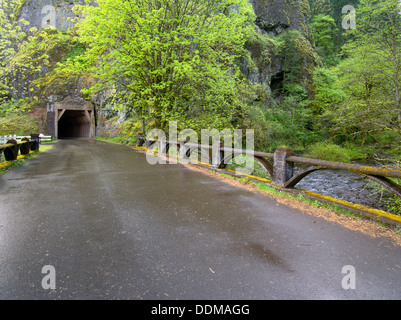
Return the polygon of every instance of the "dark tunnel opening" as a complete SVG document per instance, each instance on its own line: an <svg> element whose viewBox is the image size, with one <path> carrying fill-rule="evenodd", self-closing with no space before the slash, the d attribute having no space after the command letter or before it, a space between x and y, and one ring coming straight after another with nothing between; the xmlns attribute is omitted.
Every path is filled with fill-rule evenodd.
<svg viewBox="0 0 401 320"><path fill-rule="evenodd" d="M73 138L90 138L90 130L91 124L84 111L76 110L66 110L60 119L58 123L58 139Z"/></svg>

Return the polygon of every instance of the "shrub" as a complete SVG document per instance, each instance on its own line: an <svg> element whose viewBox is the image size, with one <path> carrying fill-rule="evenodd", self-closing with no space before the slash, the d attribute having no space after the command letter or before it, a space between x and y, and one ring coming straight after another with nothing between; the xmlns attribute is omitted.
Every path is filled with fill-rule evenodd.
<svg viewBox="0 0 401 320"><path fill-rule="evenodd" d="M305 153L304 156L324 160L342 162L350 162L352 158L350 153L348 150L341 147L335 144L331 143L318 142L314 144L310 147L308 152Z"/></svg>
<svg viewBox="0 0 401 320"><path fill-rule="evenodd" d="M14 117L0 118L0 136L9 135L29 135L33 133L37 132L38 128L35 120L27 116L12 116Z"/></svg>
<svg viewBox="0 0 401 320"><path fill-rule="evenodd" d="M371 157L373 157L374 153L372 149L373 148L356 146L352 144L346 144L344 148L351 158L351 160L365 160Z"/></svg>
<svg viewBox="0 0 401 320"><path fill-rule="evenodd" d="M129 118L117 126L119 131L119 135L121 136L123 140L127 140L135 143L137 134L142 131L142 126L141 122L136 119L132 118Z"/></svg>
<svg viewBox="0 0 401 320"><path fill-rule="evenodd" d="M391 198L384 200L385 208L386 206L386 211L397 215L401 215L401 199L395 195L394 194Z"/></svg>

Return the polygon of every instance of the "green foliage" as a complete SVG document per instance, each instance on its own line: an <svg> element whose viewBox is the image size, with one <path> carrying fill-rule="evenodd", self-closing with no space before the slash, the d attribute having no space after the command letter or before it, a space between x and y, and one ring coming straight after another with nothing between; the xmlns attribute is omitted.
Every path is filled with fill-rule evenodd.
<svg viewBox="0 0 401 320"><path fill-rule="evenodd" d="M310 129L310 125L312 113L308 105L310 104L308 91L311 87L311 82L313 71L310 67L314 63L316 56L310 43L303 34L296 30L289 30L276 38L274 42L276 51L283 59L283 71L280 77L272 87L272 96L276 98L274 101L271 97L260 99L266 101L265 108L262 109L263 117L260 117L265 128L265 139L269 146L268 150L272 152L274 148L284 145L287 145L300 150L304 149L305 145L310 143L313 134Z"/></svg>
<svg viewBox="0 0 401 320"><path fill-rule="evenodd" d="M21 100L18 102L11 102L5 103L1 106L0 111L0 117L8 117L25 115L26 113L30 111L30 105L28 100Z"/></svg>
<svg viewBox="0 0 401 320"><path fill-rule="evenodd" d="M271 62L272 55L277 54L278 52L278 43L272 38L263 34L262 34L255 30L248 33L245 45L246 50L245 52L245 57L248 69L248 72L255 71L255 70L259 71L259 74L262 75L264 70L268 67ZM249 78L249 74L245 74L245 77Z"/></svg>
<svg viewBox="0 0 401 320"><path fill-rule="evenodd" d="M400 105L401 65L401 18L399 14L398 1L394 0L375 1L371 0L362 0L359 5L357 12L357 28L346 32L347 37L336 37L341 43L346 42L341 53L343 59L332 69L316 68L314 74L312 107L314 114L315 129L322 137L339 143L350 142L357 143L364 147L365 143L377 142L382 143L385 136L392 132L393 141L387 143L396 145L400 139L401 133L401 109ZM340 0L338 3L332 3L333 11L330 15L335 20L338 29L341 17L339 10L346 4L356 5L358 1L345 2ZM319 37L322 30L326 30L323 40L331 38L330 28L315 30L315 40ZM317 14L312 19L312 25L316 26L316 21L329 21L321 15ZM321 54L327 60L328 55Z"/></svg>
<svg viewBox="0 0 401 320"><path fill-rule="evenodd" d="M281 90L283 94L288 93L288 86L291 86L293 84L300 84L304 78L304 65L305 53L302 46L305 40L303 35L299 31L295 30L290 30L280 36L277 40L279 44L279 54L283 57L284 69L283 84Z"/></svg>
<svg viewBox="0 0 401 320"><path fill-rule="evenodd" d="M28 25L29 23L23 20L18 20L21 9L25 1L19 0L0 1L0 80L0 104L5 100L11 100L13 97L9 90L11 86L7 75L9 72L9 66L10 62L18 52L19 48L28 36L22 29L21 24Z"/></svg>
<svg viewBox="0 0 401 320"><path fill-rule="evenodd" d="M85 46L82 44L78 42L74 42L76 43L75 47L73 47L71 51L65 55L63 57L61 62L64 63L68 63L66 62L72 61L80 63L84 63L84 60L80 58L84 55L84 54L86 50Z"/></svg>
<svg viewBox="0 0 401 320"><path fill-rule="evenodd" d="M347 150L337 145L332 143L319 142L310 146L308 152L304 155L307 157L315 158L323 160L343 162L351 162L351 157Z"/></svg>
<svg viewBox="0 0 401 320"><path fill-rule="evenodd" d="M370 148L366 148L358 146L352 144L348 144L342 147L333 143L327 142L317 142L309 147L304 156L323 160L343 162L347 163L351 161L361 160L365 160L369 158L373 157L373 152Z"/></svg>
<svg viewBox="0 0 401 320"><path fill-rule="evenodd" d="M313 97L309 106L314 115L313 120L314 124L313 129L326 139L331 138L335 135L338 121L342 120L340 109L347 97L337 76L334 72L329 69L323 68L316 68L314 72L313 83Z"/></svg>
<svg viewBox="0 0 401 320"><path fill-rule="evenodd" d="M135 118L130 118L125 121L119 125L117 127L119 131L119 136L120 136L122 140L128 141L132 143L136 142L136 137L139 132L142 132L142 126L141 121Z"/></svg>
<svg viewBox="0 0 401 320"><path fill-rule="evenodd" d="M387 211L394 214L401 215L401 199L398 197L394 195L391 198L383 200L383 202L386 207L386 211Z"/></svg>
<svg viewBox="0 0 401 320"><path fill-rule="evenodd" d="M313 132L308 129L311 114L309 109L292 96L290 96L285 98L283 103L273 108L269 108L265 110L264 116L268 125L268 130L265 131L265 140L267 143L267 148L263 150L272 152L279 147L286 145L296 150L303 150L313 139Z"/></svg>
<svg viewBox="0 0 401 320"><path fill-rule="evenodd" d="M110 135L134 141L137 132L157 128L165 129L169 120L178 120L179 129L243 128L255 130L255 145L258 150L271 151L280 146L287 145L297 150L303 150L316 141L327 140L343 146L350 159L365 159L373 156L369 144L376 143L376 151L399 154L401 138L401 19L397 0L309 0L312 36L307 25L298 30L286 29L277 37L260 33L253 23L256 17L248 0L221 1L165 0L126 1L98 0L98 6L77 6L75 11L82 19L75 28L63 32L53 29L32 28L25 33L20 25L27 25L27 21L18 21L24 0L0 1L0 116L5 123L12 118L21 123L19 117L34 107L43 105L43 99L50 95L64 95L67 88L84 87L82 94L88 100L105 95L113 101L105 104L131 111L132 117L118 126L112 121L116 128ZM343 16L341 10L346 5L354 5L357 9L357 29L344 32L341 24ZM282 71L273 77L271 85L266 81L274 70ZM302 1L305 17L309 17L307 1Z"/></svg>
<svg viewBox="0 0 401 320"><path fill-rule="evenodd" d="M393 193L389 192L389 190L382 185L378 183L374 182L371 182L370 187L374 191L380 195L380 199L379 203L386 209L383 209L387 212L398 215L401 215L401 200L398 196ZM401 179L391 179L394 183L400 185L401 183ZM398 170L400 165L398 161Z"/></svg>
<svg viewBox="0 0 401 320"><path fill-rule="evenodd" d="M250 4L244 0L214 2L206 0L200 1L184 0L180 1L166 0L159 1L153 0L128 2L122 1L101 0L98 7L80 6L78 10L85 18L77 24L79 37L87 47L84 58L88 67L86 71L98 80L90 89L91 94L118 85L120 92L124 91L126 101L130 102L137 115L143 118L149 113L155 121L155 126L164 130L169 120L179 120L196 129L201 128L229 126L233 114L236 108L241 107L238 97L235 93L239 72L234 60L244 54L244 46L246 35L251 29L251 24L255 17Z"/></svg>
<svg viewBox="0 0 401 320"><path fill-rule="evenodd" d="M8 2L0 4L0 8L5 8L8 10L0 10L0 29L2 36L0 41L0 105L9 101L17 101L24 98L29 97L34 104L39 105L44 95L48 94L50 90L46 90L62 77L59 75L53 79L50 74L57 62L62 60L64 54L69 52L76 45L76 41L71 33L58 31L58 30L51 28L46 29L30 28L28 32L24 32L20 25L23 24L28 25L27 21L18 20L19 13L25 1L12 0Z"/></svg>
<svg viewBox="0 0 401 320"><path fill-rule="evenodd" d="M45 46L44 48L51 60L47 66L47 72L41 73L31 82L31 90L39 97L43 97L51 95L65 95L66 90L72 87L76 87L79 77L79 72L76 70L82 70L83 66L85 63L82 57L84 54L86 49L84 45L80 43L74 29L66 32L52 30L45 40ZM49 29L45 29L41 33L49 33ZM33 43L35 46L35 42L33 39Z"/></svg>
<svg viewBox="0 0 401 320"><path fill-rule="evenodd" d="M369 160L373 159L374 155L374 149L371 147L364 147L349 143L347 145L347 142L344 146L344 148L350 157L352 161L363 160Z"/></svg>
<svg viewBox="0 0 401 320"><path fill-rule="evenodd" d="M330 69L322 68L317 68L314 70L313 85L313 93L314 95L312 105L313 112L317 115L321 115L325 113L331 112L333 108L334 108L345 100L346 96L342 88L338 78Z"/></svg>
<svg viewBox="0 0 401 320"><path fill-rule="evenodd" d="M360 0L330 0L331 11L331 15L334 20L336 24L336 33L334 42L336 46L336 54L341 56L341 49L346 40L345 34L344 30L342 26L342 22L345 15L342 12L342 10L345 6L350 5L354 7L359 11L358 7ZM359 27L359 18L358 20L358 29ZM328 13L323 13L326 14Z"/></svg>
<svg viewBox="0 0 401 320"><path fill-rule="evenodd" d="M5 118L0 118L0 136L9 135L29 135L33 133L37 132L37 124L35 120L26 115L18 115Z"/></svg>
<svg viewBox="0 0 401 320"><path fill-rule="evenodd" d="M29 101L25 100L21 100L18 102L13 102L5 103L1 106L0 111L0 136L9 135L29 135L33 133L37 132L37 122L32 118L27 115L31 108Z"/></svg>
<svg viewBox="0 0 401 320"><path fill-rule="evenodd" d="M310 10L312 20L315 16L320 15L332 15L333 11L333 8L330 0L309 0Z"/></svg>
<svg viewBox="0 0 401 320"><path fill-rule="evenodd" d="M336 48L334 39L337 31L336 26L334 19L330 16L321 14L318 14L312 18L311 23L311 27L314 33L314 37L317 53L322 57L323 57L328 65L333 65L337 63L336 54Z"/></svg>
<svg viewBox="0 0 401 320"><path fill-rule="evenodd" d="M384 0L380 1L366 0L361 0L357 13L358 28L348 31L349 41L344 47L344 52L348 58L338 66L338 74L351 97L350 102L344 109L342 127L346 129L348 135L352 129L354 135L360 132L366 137L384 130L394 131L401 135L401 18L398 0Z"/></svg>

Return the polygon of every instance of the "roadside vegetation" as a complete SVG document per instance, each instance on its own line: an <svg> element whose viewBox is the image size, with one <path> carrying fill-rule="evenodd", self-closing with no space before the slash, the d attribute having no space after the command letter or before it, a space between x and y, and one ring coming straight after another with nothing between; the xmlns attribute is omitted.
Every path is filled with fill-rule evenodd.
<svg viewBox="0 0 401 320"><path fill-rule="evenodd" d="M79 18L75 27L67 31L32 27L18 16L25 1L11 0L3 3L0 12L1 39L0 74L0 134L27 132L35 129L34 121L25 117L30 111L42 106L44 97L60 94L67 88L81 82L81 96L97 105L99 133L102 137L133 141L138 132L146 132L153 128L166 129L169 121L178 121L179 129L255 129L255 149L270 152L283 145L310 156L341 161L372 161L376 155L394 160L401 158L401 63L401 19L397 0L309 0L309 35L293 29L274 35L257 31L255 14L248 0L223 1L151 0L130 2L105 0L98 1L98 6L76 5L74 11ZM278 56L283 65L280 77L272 79L270 85L253 80L251 76L270 64ZM357 13L358 28L345 31L341 25L345 15L340 12L345 5L354 5ZM142 28L136 28L138 21Z"/></svg>
<svg viewBox="0 0 401 320"><path fill-rule="evenodd" d="M289 28L276 34L258 21L249 0L148 0L142 1L98 0L96 6L82 5L82 1L73 1L77 24L68 31L31 26L19 16L25 0L0 1L0 135L14 134L27 135L38 130L38 125L30 115L36 108L44 108L46 97L63 96L67 88L80 88L80 96L96 105L99 138L134 144L138 133L157 128L167 131L169 121L178 121L178 130L189 128L199 133L201 129L255 129L255 150L271 152L284 145L304 156L334 161L349 162L354 161L394 166L401 158L401 18L398 0L303 0L307 19L300 30ZM356 8L357 28L345 30L341 24L345 18L341 8L349 4ZM399 211L400 201L383 192L383 200L391 211ZM273 75L268 73L278 65L280 69Z"/></svg>

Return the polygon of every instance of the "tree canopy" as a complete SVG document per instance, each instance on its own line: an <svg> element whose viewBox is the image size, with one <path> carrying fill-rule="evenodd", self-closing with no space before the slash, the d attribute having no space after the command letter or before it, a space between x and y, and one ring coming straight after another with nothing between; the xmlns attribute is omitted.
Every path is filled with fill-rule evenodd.
<svg viewBox="0 0 401 320"><path fill-rule="evenodd" d="M76 9L84 18L77 25L80 39L87 47L85 55L86 69L97 81L90 91L94 93L106 88L114 87L125 94L125 99L142 118L151 117L158 128L164 128L169 119L180 119L194 127L219 127L229 124L236 108L240 107L240 101L236 95L237 86L239 81L239 70L235 61L243 54L247 34L252 30L252 23L255 18L251 5L245 0L224 0L220 1L204 0L199 1L187 0L147 0L143 1L99 0L97 6L81 6Z"/></svg>

